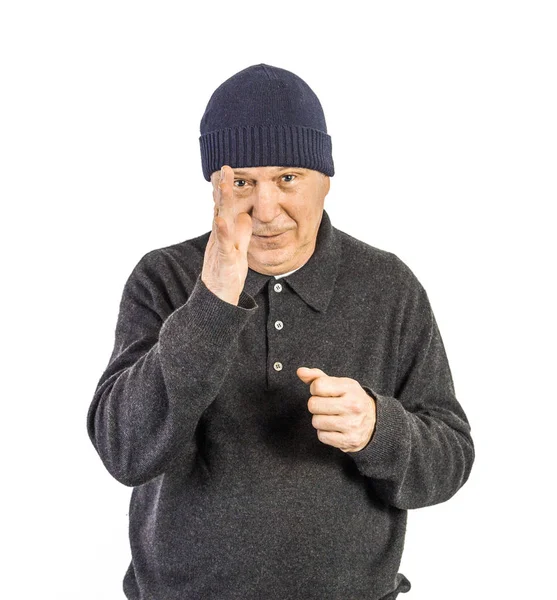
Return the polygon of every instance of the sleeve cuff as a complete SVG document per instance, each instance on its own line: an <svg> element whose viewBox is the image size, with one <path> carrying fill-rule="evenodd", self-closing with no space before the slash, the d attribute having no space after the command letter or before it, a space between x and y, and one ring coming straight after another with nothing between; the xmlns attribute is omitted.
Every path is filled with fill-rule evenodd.
<svg viewBox="0 0 557 600"><path fill-rule="evenodd" d="M253 297L242 290L238 305L231 304L223 300L207 288L199 275L192 292L187 301L170 315L165 321L159 333L159 340L163 343L172 346L183 344L185 340L197 339L202 338L205 345L229 345L231 338L234 340L258 307Z"/></svg>
<svg viewBox="0 0 557 600"><path fill-rule="evenodd" d="M359 470L364 476L385 479L390 479L394 471L398 471L401 465L407 464L410 451L410 429L409 416L400 402L394 398L378 394L369 387L362 384L363 389L375 399L376 407L376 423L374 432L368 444L361 450L354 452L348 452L356 464Z"/></svg>

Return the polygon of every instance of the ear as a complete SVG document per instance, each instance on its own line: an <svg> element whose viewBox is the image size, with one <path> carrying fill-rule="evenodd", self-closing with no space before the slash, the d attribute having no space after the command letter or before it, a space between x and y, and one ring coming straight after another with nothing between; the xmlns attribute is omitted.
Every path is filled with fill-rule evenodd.
<svg viewBox="0 0 557 600"><path fill-rule="evenodd" d="M323 189L324 195L325 196L329 193L330 187L330 177L327 175L323 174L323 179L324 179L323 183L324 187Z"/></svg>

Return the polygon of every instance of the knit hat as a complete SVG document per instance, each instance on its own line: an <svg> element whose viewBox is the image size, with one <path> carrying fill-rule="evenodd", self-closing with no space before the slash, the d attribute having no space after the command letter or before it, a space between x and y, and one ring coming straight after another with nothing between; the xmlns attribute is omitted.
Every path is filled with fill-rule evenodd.
<svg viewBox="0 0 557 600"><path fill-rule="evenodd" d="M225 164L234 168L266 166L294 166L316 170L330 176L334 175L331 138L328 134L323 110L318 98L308 85L298 76L286 70L261 63L251 66L235 74L219 86L211 96L200 124L200 143L203 173L206 180L210 181L211 173L220 169Z"/></svg>

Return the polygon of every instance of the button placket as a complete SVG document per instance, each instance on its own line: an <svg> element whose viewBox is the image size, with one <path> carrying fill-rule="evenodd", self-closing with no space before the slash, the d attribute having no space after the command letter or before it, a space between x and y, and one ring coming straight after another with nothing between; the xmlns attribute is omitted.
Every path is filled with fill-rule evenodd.
<svg viewBox="0 0 557 600"><path fill-rule="evenodd" d="M270 378L273 379L273 374L277 376L284 367L283 360L285 357L285 349L282 336L278 337L285 326L284 321L275 317L279 316L283 316L281 308L284 302L283 294L284 290L283 284L270 280L269 288L269 311L267 328L268 334L268 359L272 367L270 371Z"/></svg>

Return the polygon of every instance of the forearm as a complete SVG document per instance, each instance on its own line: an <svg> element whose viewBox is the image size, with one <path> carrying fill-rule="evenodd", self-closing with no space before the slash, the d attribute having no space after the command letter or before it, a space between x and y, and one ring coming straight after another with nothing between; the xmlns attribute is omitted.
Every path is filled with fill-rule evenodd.
<svg viewBox="0 0 557 600"><path fill-rule="evenodd" d="M418 508L446 501L458 491L468 478L474 459L474 448L468 423L464 419L449 411L444 413L432 411L410 412L396 398L375 394L377 409L377 421L374 434L369 444L361 452L350 453L360 472L371 480L374 490L386 503L401 509Z"/></svg>
<svg viewBox="0 0 557 600"><path fill-rule="evenodd" d="M115 346L123 348L121 353L115 353L97 387L88 417L89 435L106 468L116 479L127 485L139 485L163 473L177 457L187 460L199 419L217 395L231 363L236 356L238 335L256 305L250 296L243 294L237 307L218 298L198 280L189 300L169 316L161 327L158 340L147 349L141 341L126 345L117 338Z"/></svg>
<svg viewBox="0 0 557 600"><path fill-rule="evenodd" d="M397 363L397 376L394 385L375 390L372 384L363 387L376 399L376 427L370 443L360 451L352 455L361 473L369 478L377 494L392 506L403 509L423 507L445 501L455 494L468 478L474 461L474 448L467 417L456 397L451 373L443 342L425 291L419 285L409 297L401 322L401 335L398 345L399 351L391 359Z"/></svg>

